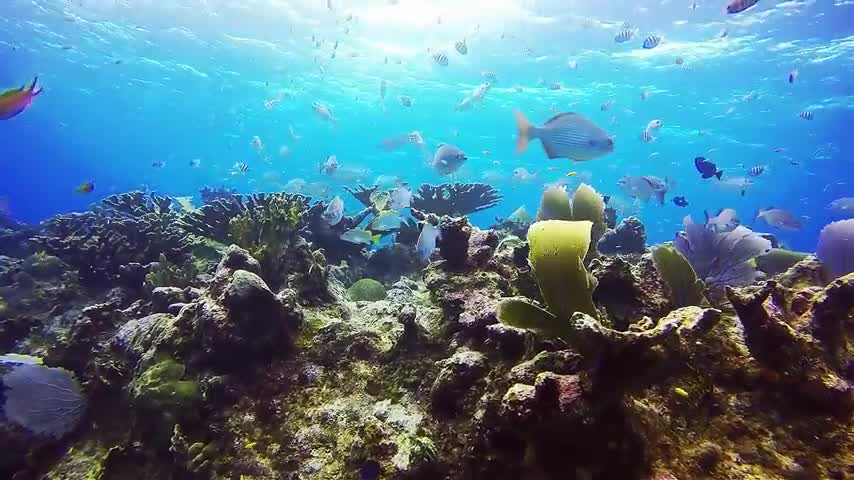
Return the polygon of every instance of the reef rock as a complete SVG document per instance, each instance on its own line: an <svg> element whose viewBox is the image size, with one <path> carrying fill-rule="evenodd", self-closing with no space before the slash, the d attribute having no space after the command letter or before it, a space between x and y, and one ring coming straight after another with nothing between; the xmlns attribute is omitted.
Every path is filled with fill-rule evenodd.
<svg viewBox="0 0 854 480"><path fill-rule="evenodd" d="M622 220L616 228L607 230L602 236L598 243L598 252L611 255L618 254L644 254L646 247L646 238L645 227L637 217L631 216Z"/></svg>
<svg viewBox="0 0 854 480"><path fill-rule="evenodd" d="M480 378L484 371L486 364L486 357L480 352L464 350L457 352L450 357L437 363L441 369L435 380L431 389L431 397L434 407L443 411L451 411L462 401L470 387Z"/></svg>

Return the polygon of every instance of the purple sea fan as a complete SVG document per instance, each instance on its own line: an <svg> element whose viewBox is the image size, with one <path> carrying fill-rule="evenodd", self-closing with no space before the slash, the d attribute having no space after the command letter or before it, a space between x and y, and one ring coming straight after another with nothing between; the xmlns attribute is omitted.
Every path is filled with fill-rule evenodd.
<svg viewBox="0 0 854 480"><path fill-rule="evenodd" d="M817 257L826 268L834 279L854 271L854 218L831 223L825 226L820 233L816 250Z"/></svg>
<svg viewBox="0 0 854 480"><path fill-rule="evenodd" d="M690 216L686 216L683 221L685 231L678 233L673 243L675 248L688 260L697 274L709 287L738 286L750 285L763 275L749 262L754 258L771 252L771 242L743 226L739 226L729 232L716 232L694 222Z"/></svg>

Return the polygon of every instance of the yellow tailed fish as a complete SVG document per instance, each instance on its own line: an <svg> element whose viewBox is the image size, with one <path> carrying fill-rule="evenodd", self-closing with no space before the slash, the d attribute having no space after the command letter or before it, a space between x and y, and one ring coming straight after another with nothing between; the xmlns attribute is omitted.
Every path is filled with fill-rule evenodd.
<svg viewBox="0 0 854 480"><path fill-rule="evenodd" d="M36 88L38 77L36 77L28 88L26 85L18 89L10 89L0 95L0 120L7 120L12 118L26 110L32 103L34 98L42 92L42 88Z"/></svg>

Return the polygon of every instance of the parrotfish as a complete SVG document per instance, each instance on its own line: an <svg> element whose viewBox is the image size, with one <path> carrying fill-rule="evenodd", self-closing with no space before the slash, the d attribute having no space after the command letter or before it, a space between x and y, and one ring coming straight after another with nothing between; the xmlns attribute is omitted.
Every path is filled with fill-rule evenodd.
<svg viewBox="0 0 854 480"><path fill-rule="evenodd" d="M39 77L36 77L28 88L26 85L18 89L10 89L0 95L0 120L8 120L18 115L28 108L32 103L35 97L42 93L42 88L35 88Z"/></svg>

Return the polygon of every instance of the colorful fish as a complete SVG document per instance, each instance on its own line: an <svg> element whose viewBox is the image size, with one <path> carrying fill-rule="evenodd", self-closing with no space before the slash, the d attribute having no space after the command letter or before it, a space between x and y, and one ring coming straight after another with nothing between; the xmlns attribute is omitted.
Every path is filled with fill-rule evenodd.
<svg viewBox="0 0 854 480"><path fill-rule="evenodd" d="M32 103L35 97L42 93L42 88L35 88L39 77L36 77L28 88L26 85L18 89L11 89L6 91L0 95L0 120L8 120L18 115L28 108Z"/></svg>
<svg viewBox="0 0 854 480"><path fill-rule="evenodd" d="M81 184L74 189L78 193L88 194L93 192L95 189L95 181L88 181Z"/></svg>

